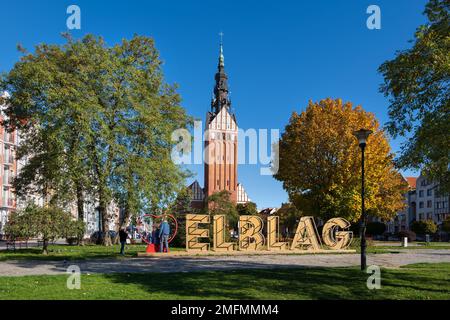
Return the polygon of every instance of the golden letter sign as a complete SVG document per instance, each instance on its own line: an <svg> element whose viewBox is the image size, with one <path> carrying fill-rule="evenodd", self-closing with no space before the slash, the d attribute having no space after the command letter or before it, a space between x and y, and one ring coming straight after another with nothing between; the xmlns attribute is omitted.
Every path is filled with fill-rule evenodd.
<svg viewBox="0 0 450 320"><path fill-rule="evenodd" d="M277 216L272 216L267 219L268 224L267 228L268 228L267 232L268 242L268 250L273 251L279 250L280 251L287 250L288 248L288 242L280 242L278 241L279 235L279 217Z"/></svg>
<svg viewBox="0 0 450 320"><path fill-rule="evenodd" d="M200 224L209 224L210 220L210 216L208 215L186 214L186 251L198 251L202 252L204 251L208 251L209 247L209 243L204 243L198 242L199 238L209 238L209 229L201 229L197 226Z"/></svg>
<svg viewBox="0 0 450 320"><path fill-rule="evenodd" d="M259 216L247 215L245 216L240 216L239 223L239 250L243 251L252 250L260 250L264 245L265 239L261 232L263 225L262 219Z"/></svg>
<svg viewBox="0 0 450 320"><path fill-rule="evenodd" d="M350 223L346 220L342 218L332 218L324 225L322 233L322 237L325 244L332 249L344 249L349 246L351 242L353 237L353 233L348 231L339 231L338 228L344 229L348 229L350 227Z"/></svg>
<svg viewBox="0 0 450 320"><path fill-rule="evenodd" d="M213 225L213 247L214 251L233 251L234 249L234 245L235 244L226 242L225 238L226 226L225 219L226 219L225 215L216 215L214 216Z"/></svg>
<svg viewBox="0 0 450 320"><path fill-rule="evenodd" d="M295 234L292 243L284 242L279 241L279 216L270 216L267 220L267 246L265 246L265 238L262 233L263 227L263 221L259 216L253 215L239 216L239 234L238 245L239 251L259 251L263 250L274 251L286 251L284 250L318 252L323 251L321 241L313 217L301 217ZM186 214L186 250L189 252L205 252L209 250L210 243L206 241L200 242L199 239L209 239L209 229L199 227L200 224L210 224L210 215ZM353 236L352 231L346 231L350 226L349 222L342 218L332 218L323 225L322 238L325 246L332 250L345 250L351 243ZM223 251L230 252L234 251L234 243L226 241L227 224L225 215L217 215L213 217L213 250L219 252Z"/></svg>

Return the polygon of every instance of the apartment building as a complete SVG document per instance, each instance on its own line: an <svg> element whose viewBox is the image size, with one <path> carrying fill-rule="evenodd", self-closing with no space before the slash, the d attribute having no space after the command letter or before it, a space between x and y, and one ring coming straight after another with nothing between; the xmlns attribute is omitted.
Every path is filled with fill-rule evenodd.
<svg viewBox="0 0 450 320"><path fill-rule="evenodd" d="M415 221L432 220L439 226L450 214L449 205L450 195L442 193L439 189L439 183L430 180L421 174L418 178L410 177L405 178L409 185L409 190L405 196L405 202L407 206L404 210L398 213L395 218L387 223L387 232L397 232L403 230L409 230L412 222Z"/></svg>
<svg viewBox="0 0 450 320"><path fill-rule="evenodd" d="M404 198L405 208L401 211L390 221L386 223L386 231L392 233L396 233L400 231L409 230L409 226L413 220L414 222L416 214L415 207L410 204L415 203L417 178L413 177L404 177L405 182L407 182L408 186L408 190Z"/></svg>
<svg viewBox="0 0 450 320"><path fill-rule="evenodd" d="M439 185L437 182L428 180L427 178L421 175L417 180L416 198L416 202L415 204L417 208L416 219L417 221L424 220L432 220L438 225L442 223L450 213L449 210L449 194L443 194L439 189ZM411 205L415 205L412 202Z"/></svg>
<svg viewBox="0 0 450 320"><path fill-rule="evenodd" d="M16 207L16 202L13 190L12 182L17 172L17 162L15 158L15 153L17 148L18 138L16 131L10 132L7 131L2 124L2 122L5 118L4 114L0 111L0 188L1 191L0 196L0 238L3 233L3 230L9 215ZM6 96L5 92L2 96Z"/></svg>

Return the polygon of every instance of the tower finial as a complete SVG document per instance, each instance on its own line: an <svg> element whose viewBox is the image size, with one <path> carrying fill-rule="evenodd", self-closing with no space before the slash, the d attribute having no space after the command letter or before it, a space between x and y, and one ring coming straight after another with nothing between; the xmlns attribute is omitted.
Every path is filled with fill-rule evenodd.
<svg viewBox="0 0 450 320"><path fill-rule="evenodd" d="M224 67L224 63L223 46L223 35L224 35L222 31L219 33L220 39L220 50L219 61L219 65L220 67Z"/></svg>

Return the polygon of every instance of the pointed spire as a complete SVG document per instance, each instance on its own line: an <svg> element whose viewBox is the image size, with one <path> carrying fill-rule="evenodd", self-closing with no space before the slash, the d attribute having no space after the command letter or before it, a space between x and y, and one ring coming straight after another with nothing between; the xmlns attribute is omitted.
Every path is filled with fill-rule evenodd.
<svg viewBox="0 0 450 320"><path fill-rule="evenodd" d="M223 32L221 32L219 33L220 37L220 45L219 62L219 67L224 67L224 63L223 46Z"/></svg>
<svg viewBox="0 0 450 320"><path fill-rule="evenodd" d="M219 61L218 66L218 70L215 76L215 81L216 83L214 89L214 98L211 103L211 108L213 112L217 114L223 107L229 108L231 103L230 103L228 95L228 87L227 80L228 78L225 72L224 64L223 45L223 34L221 31L219 34L221 38L220 40Z"/></svg>

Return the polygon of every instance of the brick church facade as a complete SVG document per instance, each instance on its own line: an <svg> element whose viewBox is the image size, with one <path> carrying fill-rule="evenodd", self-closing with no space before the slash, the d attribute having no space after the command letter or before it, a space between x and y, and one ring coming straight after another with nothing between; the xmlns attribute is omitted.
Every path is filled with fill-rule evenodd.
<svg viewBox="0 0 450 320"><path fill-rule="evenodd" d="M191 207L198 209L203 208L207 197L217 192L225 190L230 191L230 198L233 203L245 203L251 201L248 196L243 187L238 181L238 128L235 114L231 110L231 102L229 98L228 82L228 78L225 71L223 48L221 43L218 68L215 78L214 97L211 102L211 110L206 114L205 133L204 156L204 189L196 180L188 187L191 191L192 197Z"/></svg>

